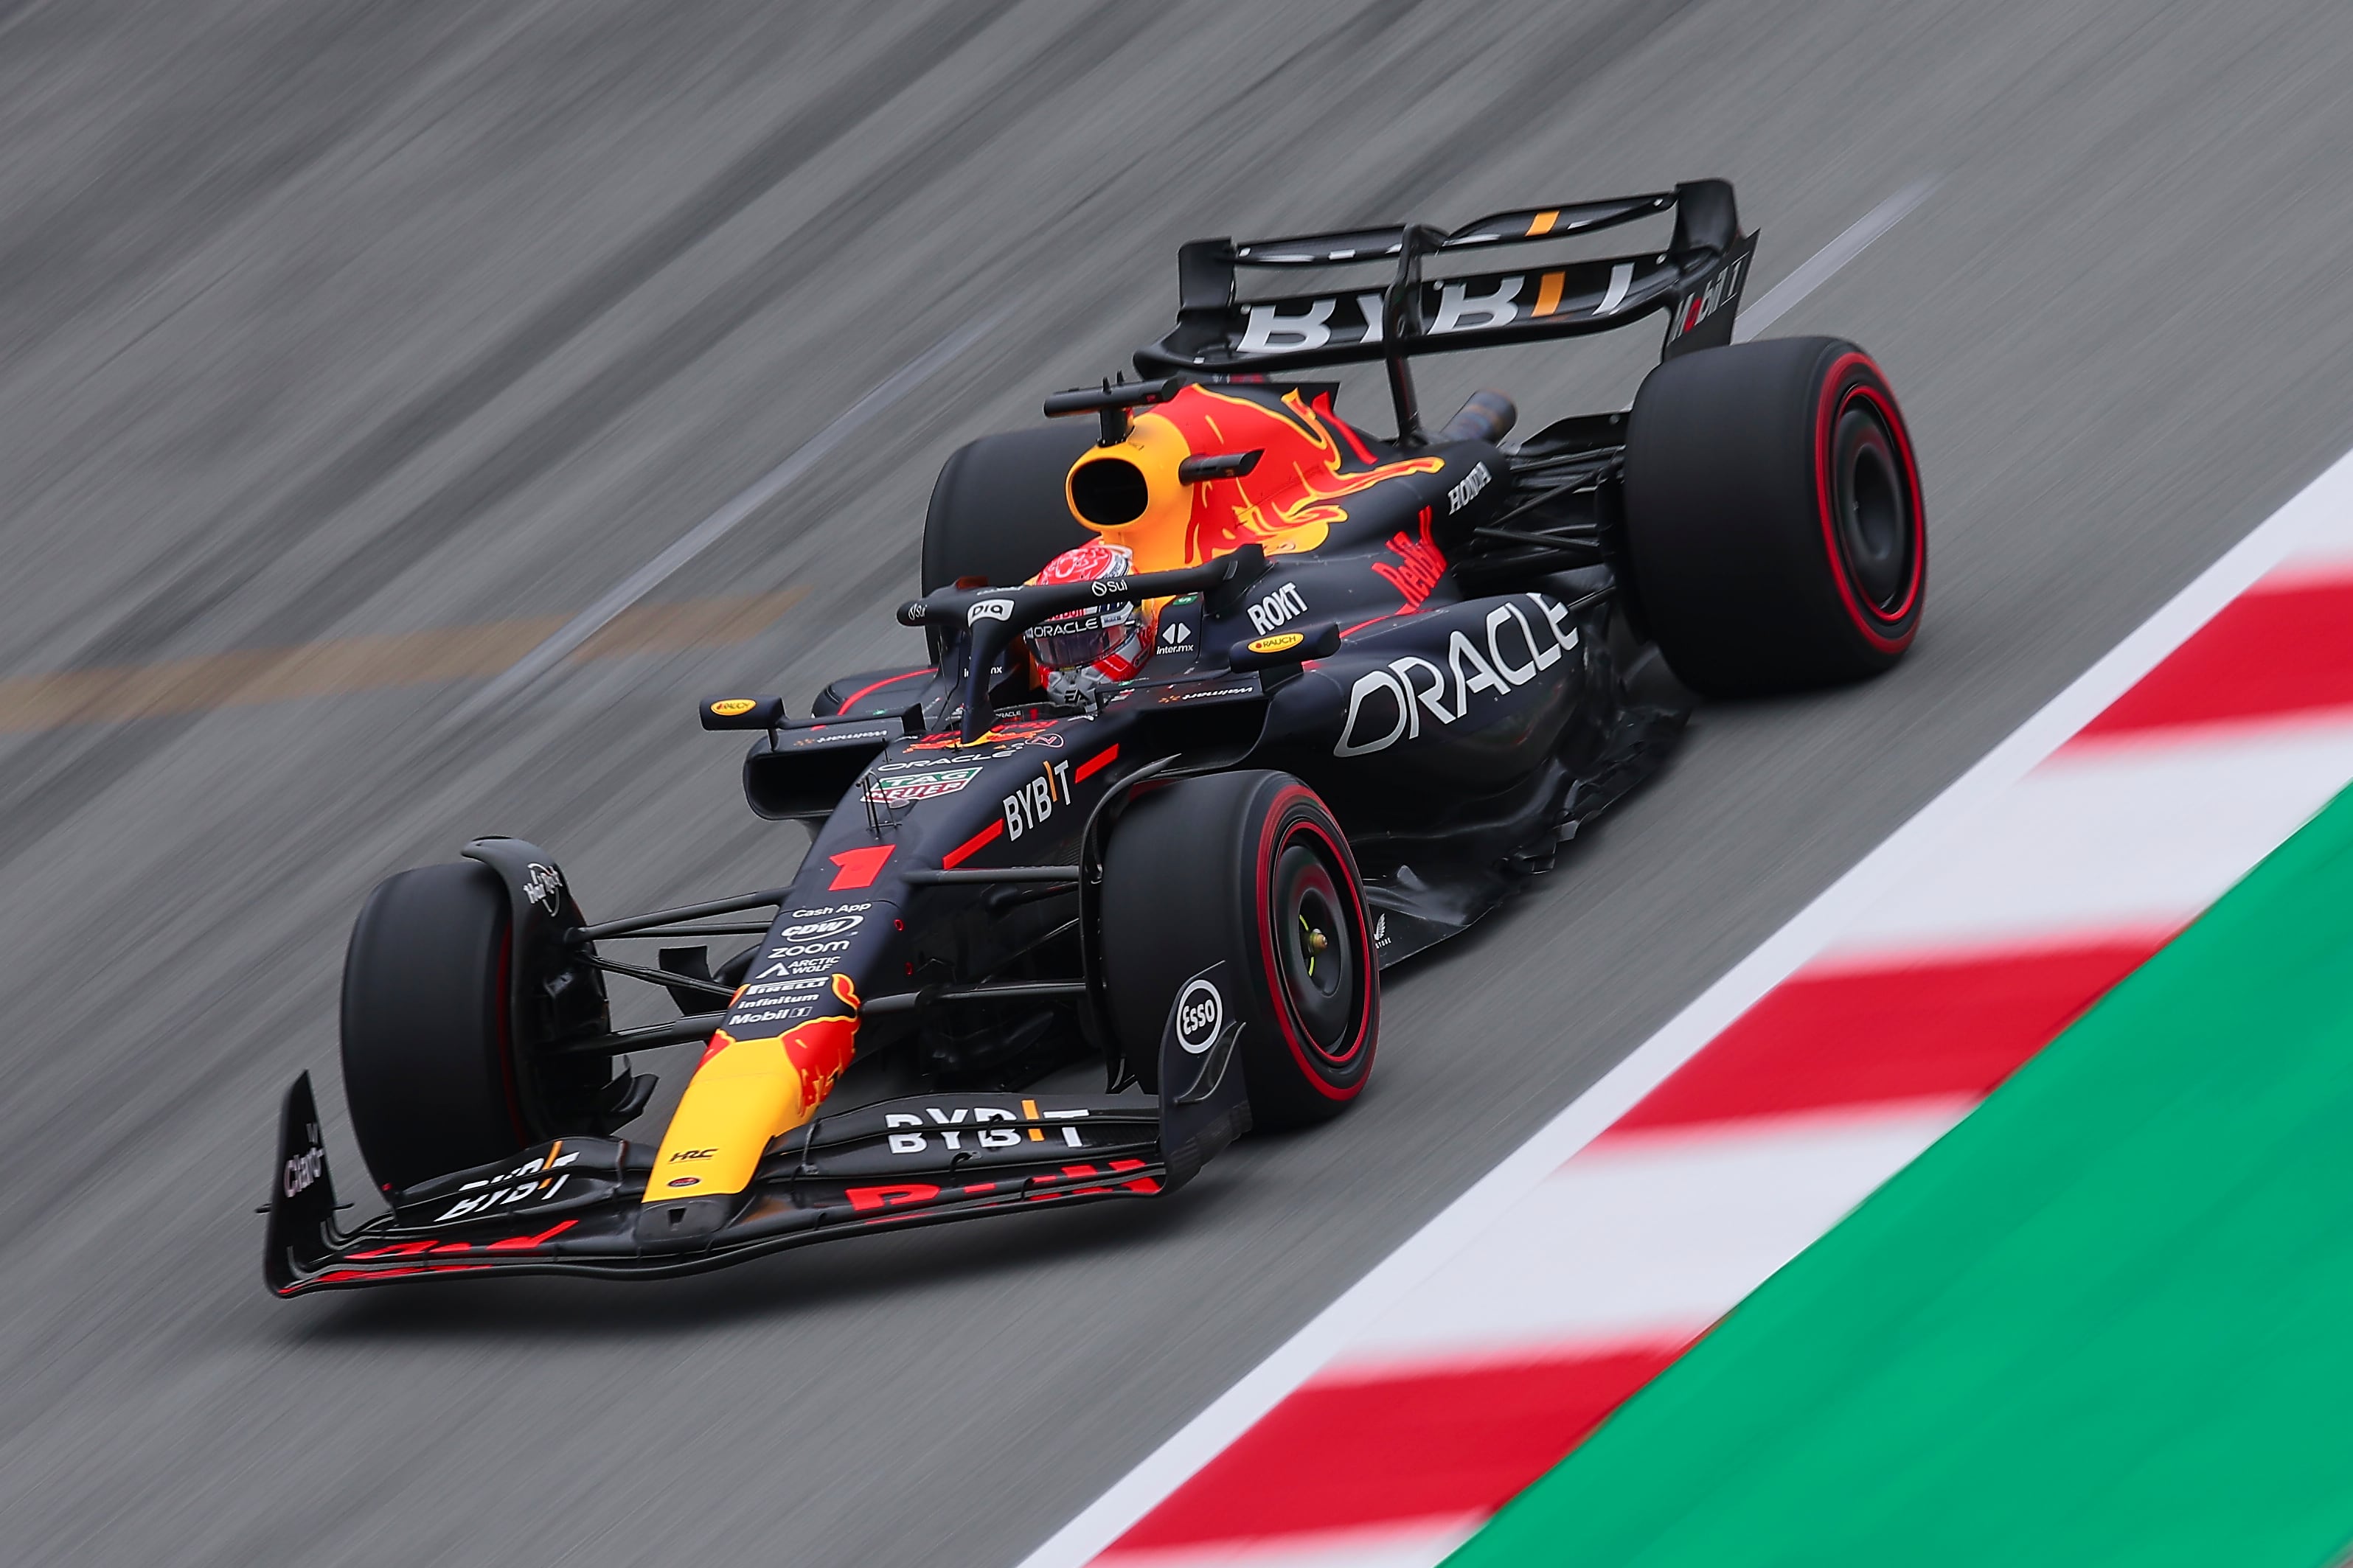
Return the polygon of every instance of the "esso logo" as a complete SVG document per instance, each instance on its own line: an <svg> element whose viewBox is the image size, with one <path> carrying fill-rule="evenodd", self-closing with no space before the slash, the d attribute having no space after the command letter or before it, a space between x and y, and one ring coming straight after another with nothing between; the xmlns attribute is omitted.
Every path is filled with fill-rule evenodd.
<svg viewBox="0 0 2353 1568"><path fill-rule="evenodd" d="M1178 997L1176 1009L1177 1045L1188 1054L1198 1055L1207 1051L1215 1041L1223 1021L1222 997L1216 986L1206 979L1198 978L1188 983Z"/></svg>
<svg viewBox="0 0 2353 1568"><path fill-rule="evenodd" d="M779 934L782 940L791 942L838 935L854 929L862 924L862 916L853 914L786 926Z"/></svg>
<svg viewBox="0 0 2353 1568"><path fill-rule="evenodd" d="M967 625L976 625L983 620L1007 621L1010 619L1013 606L1011 600L994 598L978 601L972 605L967 613Z"/></svg>

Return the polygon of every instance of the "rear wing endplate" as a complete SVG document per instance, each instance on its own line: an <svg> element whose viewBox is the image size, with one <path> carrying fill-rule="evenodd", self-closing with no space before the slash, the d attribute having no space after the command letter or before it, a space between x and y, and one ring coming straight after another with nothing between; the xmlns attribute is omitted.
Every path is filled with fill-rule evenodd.
<svg viewBox="0 0 2353 1568"><path fill-rule="evenodd" d="M1709 179L1679 184L1673 191L1495 214L1451 233L1418 224L1239 244L1224 238L1189 242L1179 250L1180 301L1176 329L1134 355L1146 375L1250 374L1410 357L1606 331L1659 311L1671 315L1662 357L1727 342L1757 235L1740 233L1731 184ZM1676 216L1673 235L1665 251L1429 279L1422 278L1423 260L1472 249L1537 243L1604 229L1671 211ZM1237 296L1240 268L1341 268L1369 263L1389 264L1389 280L1318 293L1245 300Z"/></svg>

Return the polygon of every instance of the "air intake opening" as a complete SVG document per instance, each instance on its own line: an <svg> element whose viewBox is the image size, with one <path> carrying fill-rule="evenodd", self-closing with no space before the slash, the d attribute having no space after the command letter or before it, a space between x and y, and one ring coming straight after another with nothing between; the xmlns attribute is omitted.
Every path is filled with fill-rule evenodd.
<svg viewBox="0 0 2353 1568"><path fill-rule="evenodd" d="M1084 460L1073 471L1069 484L1074 510L1083 521L1099 527L1115 527L1134 521L1145 512L1149 500L1149 489L1144 475L1134 464L1118 457Z"/></svg>

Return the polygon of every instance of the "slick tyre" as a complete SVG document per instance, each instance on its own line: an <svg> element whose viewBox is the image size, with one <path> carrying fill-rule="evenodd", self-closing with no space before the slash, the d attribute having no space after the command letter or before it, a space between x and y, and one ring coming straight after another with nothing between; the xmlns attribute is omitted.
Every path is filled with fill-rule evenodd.
<svg viewBox="0 0 2353 1568"><path fill-rule="evenodd" d="M1915 640L1925 600L1927 549L1916 464L1905 423L1879 368L1852 342L1820 337L1771 340L1694 352L1662 363L1642 383L1631 413L1625 459L1625 529L1633 577L1650 630L1677 678L1706 696L1765 696L1860 680L1892 668Z"/></svg>
<svg viewBox="0 0 2353 1568"><path fill-rule="evenodd" d="M1344 1110L1362 1090L1371 1069L1378 1032L1378 975L1359 878L1345 837L1315 792L1287 773L1250 771L1182 780L1139 797L1117 822L1105 851L1101 911L1102 949L1116 1039L1147 1089L1155 1090L1163 1033L1180 994L1205 1004L1219 1025L1241 1024L1236 1052L1257 1128L1280 1129L1324 1121ZM1199 995L1200 977L1222 962L1227 983Z"/></svg>
<svg viewBox="0 0 2353 1568"><path fill-rule="evenodd" d="M378 1186L387 1190L506 1158L530 1142L512 1068L508 988L511 918L505 888L491 868L470 860L404 871L377 885L357 916L347 952L342 996L342 1060L348 1105L362 1153Z"/></svg>
<svg viewBox="0 0 2353 1568"><path fill-rule="evenodd" d="M1071 467L1097 438L1094 421L1071 419L1031 429L982 437L957 449L944 463L933 491L925 521L922 565L922 589L926 594L965 578L981 578L997 587L1022 584L1063 551L1083 544L1092 536L1071 515L1064 483Z"/></svg>

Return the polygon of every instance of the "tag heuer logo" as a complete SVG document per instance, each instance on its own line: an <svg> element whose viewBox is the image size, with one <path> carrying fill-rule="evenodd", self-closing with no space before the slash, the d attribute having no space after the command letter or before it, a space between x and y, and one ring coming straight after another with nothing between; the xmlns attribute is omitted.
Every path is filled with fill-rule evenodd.
<svg viewBox="0 0 2353 1568"><path fill-rule="evenodd" d="M880 805L903 805L958 792L965 786L983 771L976 766L906 773L874 781L867 787L866 799Z"/></svg>

